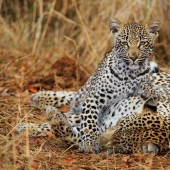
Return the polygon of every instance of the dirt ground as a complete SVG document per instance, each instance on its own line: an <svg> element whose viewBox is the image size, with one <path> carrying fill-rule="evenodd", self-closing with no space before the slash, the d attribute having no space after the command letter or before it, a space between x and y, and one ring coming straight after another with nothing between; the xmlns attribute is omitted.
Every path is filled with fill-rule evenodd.
<svg viewBox="0 0 170 170"><path fill-rule="evenodd" d="M0 123L0 169L4 170L19 169L40 170L55 169L80 170L109 170L116 169L114 170L133 169L159 169L170 170L170 153L162 153L161 155L153 157L149 155L137 154L128 155L118 154L114 154L108 155L106 150L99 154L87 153L79 153L77 149L72 146L67 146L61 139L51 136L32 138L28 137L28 132L20 134L15 130L15 126L20 122L33 122L40 123L46 120L46 115L44 110L35 109L30 107L29 101L30 95L39 91L40 90L47 90L51 89L57 91L62 89L67 90L76 90L84 84L89 76L89 74L85 71L86 69L79 65L75 60L65 56L57 60L51 67L46 74L40 76L35 74L30 78L22 80L19 76L21 70L25 70L23 67L15 66L19 63L14 62L6 67L1 75L1 82Z"/></svg>

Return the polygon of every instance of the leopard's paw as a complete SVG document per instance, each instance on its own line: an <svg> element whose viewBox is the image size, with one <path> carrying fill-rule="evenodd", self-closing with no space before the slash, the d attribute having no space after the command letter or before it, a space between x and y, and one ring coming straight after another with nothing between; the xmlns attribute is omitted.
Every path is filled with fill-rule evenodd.
<svg viewBox="0 0 170 170"><path fill-rule="evenodd" d="M152 154L150 155L154 156L158 154L160 150L159 147L155 144L149 141L147 141L143 144L142 149L143 153L146 154Z"/></svg>

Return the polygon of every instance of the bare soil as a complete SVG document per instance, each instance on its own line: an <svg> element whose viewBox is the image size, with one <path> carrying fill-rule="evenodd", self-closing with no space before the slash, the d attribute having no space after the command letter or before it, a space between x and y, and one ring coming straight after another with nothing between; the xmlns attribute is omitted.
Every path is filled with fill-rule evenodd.
<svg viewBox="0 0 170 170"><path fill-rule="evenodd" d="M98 154L92 153L79 153L77 148L73 146L69 146L60 139L49 135L45 137L30 138L27 133L20 134L13 128L20 122L29 122L40 123L46 120L46 115L44 110L34 109L29 105L29 100L31 93L35 93L41 89L58 91L62 89L67 90L76 90L85 83L88 77L88 74L74 59L64 56L62 58L58 59L44 75L40 76L36 75L32 78L26 79L22 82L17 80L18 79L17 75L16 62L5 68L3 80L1 83L0 122L0 163L0 169L27 169L31 170L44 169L57 169L80 170L103 170L114 169L118 170L129 169L162 169L166 170L170 169L170 153L163 153L160 155L153 157L149 155L137 154L126 155L122 154L114 154L108 155L106 151ZM9 79L7 70L13 71L13 75L9 75L11 79ZM24 88L20 88L20 83L24 84Z"/></svg>

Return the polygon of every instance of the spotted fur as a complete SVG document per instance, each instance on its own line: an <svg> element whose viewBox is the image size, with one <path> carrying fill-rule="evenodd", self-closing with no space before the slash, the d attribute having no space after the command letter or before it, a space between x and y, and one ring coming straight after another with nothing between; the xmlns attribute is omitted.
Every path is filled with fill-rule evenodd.
<svg viewBox="0 0 170 170"><path fill-rule="evenodd" d="M148 153L155 155L162 151L163 150L168 150L170 147L169 148L170 132L170 115L168 116L163 116L157 113L151 109L145 107L142 112L141 114L136 114L129 116L124 117L119 120L116 126L110 129L108 129L100 136L100 140L101 144L109 148L113 149L114 152L123 153L135 153L140 152L145 154Z"/></svg>

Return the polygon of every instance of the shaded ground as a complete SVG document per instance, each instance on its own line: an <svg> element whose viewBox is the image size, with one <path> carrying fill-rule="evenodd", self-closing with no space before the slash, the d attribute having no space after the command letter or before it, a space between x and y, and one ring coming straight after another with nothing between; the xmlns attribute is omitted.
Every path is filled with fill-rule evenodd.
<svg viewBox="0 0 170 170"><path fill-rule="evenodd" d="M1 76L1 87L0 110L0 169L6 170L17 169L41 170L52 169L83 170L110 170L114 169L118 170L129 169L159 169L170 170L170 153L164 153L161 155L154 157L148 155L138 154L129 155L115 154L109 155L104 151L99 154L87 154L79 153L77 149L66 145L61 139L53 138L49 133L48 137L28 138L28 132L20 134L13 129L20 121L41 123L46 120L45 111L31 108L29 104L29 98L31 93L36 92L40 89L51 90L49 89L55 90L64 89L66 90L71 89L76 90L85 83L89 74L80 66L77 63L74 59L65 56L55 62L49 70L41 76L34 74L34 77L27 78L22 81L18 81L17 72L25 68L19 67L16 70L12 65L4 69L13 71L13 76L6 71ZM22 84L24 87L20 88Z"/></svg>
<svg viewBox="0 0 170 170"><path fill-rule="evenodd" d="M33 87L38 90L42 89L47 90L53 90L70 89L77 88L77 89L83 85L87 80L88 78L87 74L84 69L77 64L77 62L67 56L64 56L56 61L51 67L47 75L40 77L35 77L34 79L30 79L30 82L28 82L27 86L29 86Z"/></svg>

